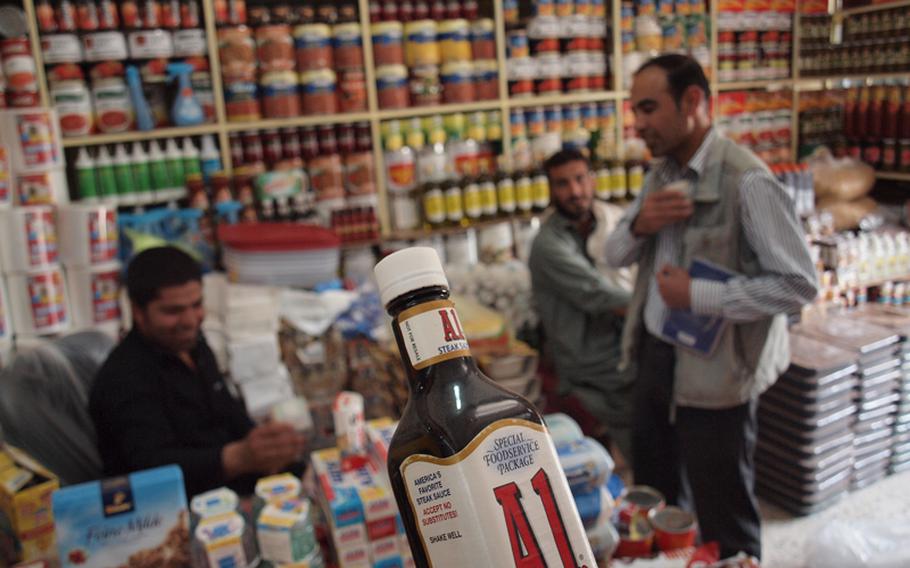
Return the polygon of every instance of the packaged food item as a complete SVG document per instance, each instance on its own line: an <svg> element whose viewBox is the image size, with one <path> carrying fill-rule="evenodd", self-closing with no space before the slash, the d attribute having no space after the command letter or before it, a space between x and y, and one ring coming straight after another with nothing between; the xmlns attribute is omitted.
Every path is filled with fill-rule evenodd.
<svg viewBox="0 0 910 568"><path fill-rule="evenodd" d="M173 32L173 40L174 56L179 57L205 56L207 51L206 39L204 30L195 28L193 29L184 29Z"/></svg>
<svg viewBox="0 0 910 568"><path fill-rule="evenodd" d="M0 54L3 64L3 74L6 80L7 88L11 91L25 93L37 93L38 89L37 83L35 62L31 55L30 46L27 39L23 38L4 39L0 45Z"/></svg>
<svg viewBox="0 0 910 568"><path fill-rule="evenodd" d="M499 96L499 90L498 67L497 60L487 60L477 61L474 63L475 77L475 92L477 100L496 100Z"/></svg>
<svg viewBox="0 0 910 568"><path fill-rule="evenodd" d="M264 118L290 118L300 115L301 98L298 93L298 75L292 71L274 71L263 74L260 83L260 97L262 114Z"/></svg>
<svg viewBox="0 0 910 568"><path fill-rule="evenodd" d="M441 61L440 51L437 36L437 24L433 19L407 22L404 29L405 39L405 57L407 65L411 67L422 65L439 65Z"/></svg>
<svg viewBox="0 0 910 568"><path fill-rule="evenodd" d="M245 121L258 120L260 117L260 111L259 102L256 95L257 91L256 83L249 81L233 81L224 83L225 110L228 119L232 121Z"/></svg>
<svg viewBox="0 0 910 568"><path fill-rule="evenodd" d="M376 69L377 85L377 92L379 107L383 109L398 109L405 108L409 105L408 88L408 77L407 68L402 65L388 65Z"/></svg>
<svg viewBox="0 0 910 568"><path fill-rule="evenodd" d="M55 553L54 519L51 507L51 496L59 487L59 481L53 473L41 466L30 455L7 443L0 450L0 476L5 480L20 480L13 483L0 483L0 509L9 521L9 527L19 549L21 562L39 561L53 557ZM7 297L2 295L0 302Z"/></svg>
<svg viewBox="0 0 910 568"><path fill-rule="evenodd" d="M474 68L472 63L464 61L447 63L441 67L441 79L443 90L443 98L446 103L466 103L475 101L474 76Z"/></svg>
<svg viewBox="0 0 910 568"><path fill-rule="evenodd" d="M136 564L140 561L161 565L188 565L190 561L188 514L182 474L179 467L173 465L134 473L128 476L64 487L53 495L53 508L57 537L57 546L62 566L68 568L82 567L104 557L112 565Z"/></svg>
<svg viewBox="0 0 910 568"><path fill-rule="evenodd" d="M289 500L267 504L257 520L257 536L262 557L265 560L277 563L317 562L321 561L321 554L318 548L313 522L310 502L304 498L300 500Z"/></svg>
<svg viewBox="0 0 910 568"><path fill-rule="evenodd" d="M472 60L470 25L467 20L461 19L454 19L441 22L438 27L438 39L440 58L442 64L452 62L468 61Z"/></svg>
<svg viewBox="0 0 910 568"><path fill-rule="evenodd" d="M239 81L246 82L255 81L256 69L256 46L250 29L245 26L222 28L218 30L219 52L222 74L225 82Z"/></svg>
<svg viewBox="0 0 910 568"><path fill-rule="evenodd" d="M497 56L496 52L495 37L495 26L493 20L488 18L481 18L472 23L471 28L471 46L472 58L475 60L495 60Z"/></svg>
<svg viewBox="0 0 910 568"><path fill-rule="evenodd" d="M333 114L338 111L336 94L337 82L336 74L328 68L316 71L310 71L300 74L302 110L303 114Z"/></svg>
<svg viewBox="0 0 910 568"><path fill-rule="evenodd" d="M371 28L372 32L373 52L375 66L379 67L387 65L401 65L405 64L403 33L403 26L401 22L395 21L389 22L381 22L373 24Z"/></svg>
<svg viewBox="0 0 910 568"><path fill-rule="evenodd" d="M109 77L92 79L92 93L95 116L95 122L99 131L105 133L112 133L125 132L131 128L133 120L133 108L125 80L122 75ZM122 66L118 62L119 70L122 74Z"/></svg>
<svg viewBox="0 0 910 568"><path fill-rule="evenodd" d="M290 25L269 25L257 28L256 35L258 58L260 72L265 73L276 71L293 71L295 64L295 52Z"/></svg>
<svg viewBox="0 0 910 568"><path fill-rule="evenodd" d="M172 35L169 31L159 29L157 30L145 30L130 32L128 38L130 57L134 59L169 58L174 55L174 49ZM115 32L105 32L108 33L117 33Z"/></svg>
<svg viewBox="0 0 910 568"><path fill-rule="evenodd" d="M333 57L331 28L324 24L304 24L297 26L294 30L294 42L297 60L297 68L300 73L304 72L331 68Z"/></svg>
<svg viewBox="0 0 910 568"><path fill-rule="evenodd" d="M361 69L352 69L339 72L338 77L338 104L339 112L345 113L350 112L361 112L367 110L367 99L366 76L365 72Z"/></svg>
<svg viewBox="0 0 910 568"><path fill-rule="evenodd" d="M361 29L358 23L351 22L335 25L332 31L333 37L333 54L335 69L342 70L363 69L363 55Z"/></svg>
<svg viewBox="0 0 910 568"><path fill-rule="evenodd" d="M82 36L85 60L90 62L105 61L121 61L126 59L128 55L127 43L123 33L116 31L101 32L86 34Z"/></svg>
<svg viewBox="0 0 910 568"><path fill-rule="evenodd" d="M83 60L82 45L77 35L73 34L53 34L51 35L43 35L41 38L42 51L44 63L48 64L65 63L77 63Z"/></svg>
<svg viewBox="0 0 910 568"><path fill-rule="evenodd" d="M433 65L425 65L416 67L412 69L408 87L412 104L416 106L431 106L440 104L442 101L442 84L440 78L440 71L439 66Z"/></svg>
<svg viewBox="0 0 910 568"><path fill-rule="evenodd" d="M62 135L67 137L84 136L91 133L94 123L94 117L91 94L85 81L81 76L81 71L77 66L74 71L79 72L71 78L62 78L51 82L50 91L51 104L57 111Z"/></svg>

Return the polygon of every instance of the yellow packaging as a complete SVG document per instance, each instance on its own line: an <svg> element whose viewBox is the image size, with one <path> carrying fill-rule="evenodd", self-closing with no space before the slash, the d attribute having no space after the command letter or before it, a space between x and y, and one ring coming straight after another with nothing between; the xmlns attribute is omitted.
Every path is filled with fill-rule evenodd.
<svg viewBox="0 0 910 568"><path fill-rule="evenodd" d="M53 516L51 505L51 494L59 488L59 480L49 471L36 462L24 452L7 444L0 452L0 479L9 483L0 482L0 509L8 518L21 547L19 560L25 562L54 558L56 551ZM23 480L26 476L31 478L24 484L12 481L15 479Z"/></svg>

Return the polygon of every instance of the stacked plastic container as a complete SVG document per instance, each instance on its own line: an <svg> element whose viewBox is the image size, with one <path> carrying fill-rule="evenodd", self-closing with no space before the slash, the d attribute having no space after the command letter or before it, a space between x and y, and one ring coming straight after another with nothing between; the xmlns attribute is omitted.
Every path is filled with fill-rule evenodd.
<svg viewBox="0 0 910 568"><path fill-rule="evenodd" d="M7 308L0 311L0 351L9 345L11 339L56 334L70 329L72 323L69 302L59 255L56 211L53 205L66 199L67 189L63 174L64 158L60 144L56 117L52 111L31 108L0 111L0 267L4 276L0 279L0 297L5 286L8 300Z"/></svg>
<svg viewBox="0 0 910 568"><path fill-rule="evenodd" d="M120 330L121 316L120 303L121 265L118 261L118 233L116 208L103 204L71 204L59 208L60 259L65 268L71 308L72 321L75 329L97 329L117 339Z"/></svg>

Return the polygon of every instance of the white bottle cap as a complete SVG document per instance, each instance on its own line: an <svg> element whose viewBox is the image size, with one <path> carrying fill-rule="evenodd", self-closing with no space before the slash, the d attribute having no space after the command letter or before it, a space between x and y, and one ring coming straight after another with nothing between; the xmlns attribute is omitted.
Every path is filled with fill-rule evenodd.
<svg viewBox="0 0 910 568"><path fill-rule="evenodd" d="M396 252L381 260L374 268L374 272L380 291L382 304L386 306L393 300L403 295L418 289L433 286L449 286L436 250L430 247L411 247Z"/></svg>

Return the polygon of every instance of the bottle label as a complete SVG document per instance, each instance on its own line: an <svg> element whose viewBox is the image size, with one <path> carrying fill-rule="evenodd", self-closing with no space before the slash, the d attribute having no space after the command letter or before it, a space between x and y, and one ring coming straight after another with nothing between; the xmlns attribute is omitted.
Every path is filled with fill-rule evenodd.
<svg viewBox="0 0 910 568"><path fill-rule="evenodd" d="M461 451L447 459L420 454L412 455L401 465L407 496L415 518L420 541L433 567L440 568L471 566L543 566L580 568L597 566L551 438L542 425L520 419L503 419L490 424Z"/></svg>
<svg viewBox="0 0 910 568"><path fill-rule="evenodd" d="M440 300L422 304L404 311L399 316L399 326L411 364L417 370L450 359L470 356L470 349L455 309L454 303L448 300Z"/></svg>

